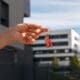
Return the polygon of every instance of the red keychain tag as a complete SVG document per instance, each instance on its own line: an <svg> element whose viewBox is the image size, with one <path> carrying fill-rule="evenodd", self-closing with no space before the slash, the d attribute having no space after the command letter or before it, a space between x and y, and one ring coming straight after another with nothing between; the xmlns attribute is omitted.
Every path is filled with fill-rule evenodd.
<svg viewBox="0 0 80 80"><path fill-rule="evenodd" d="M48 37L50 36L46 36L45 39L46 48L47 47L51 47L52 45L52 40Z"/></svg>

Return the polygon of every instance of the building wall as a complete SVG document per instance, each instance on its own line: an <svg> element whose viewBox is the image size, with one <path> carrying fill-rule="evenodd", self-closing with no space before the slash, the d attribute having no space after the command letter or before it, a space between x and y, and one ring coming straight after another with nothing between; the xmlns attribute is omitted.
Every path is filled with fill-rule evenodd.
<svg viewBox="0 0 80 80"><path fill-rule="evenodd" d="M26 17L30 16L30 1L32 0L24 0L24 5L25 3L24 8L24 16Z"/></svg>
<svg viewBox="0 0 80 80"><path fill-rule="evenodd" d="M47 49L55 49L59 48L57 49L67 48L71 48L71 44L70 40L71 42L70 37L70 33L71 35L70 30L59 30L55 31L46 33L44 33L40 36L45 36L46 34L53 35L58 35L63 34L61 35L66 34L68 35L68 38L65 38L61 39L63 38L56 39L58 38L54 39L55 38L52 39L53 43L58 42L59 42L63 41L61 42L66 41L69 43L67 46L59 46L61 47L57 46L57 47L53 45L53 47L47 48L45 47L47 46L41 47L33 47L34 50L40 49L44 49L42 48ZM44 39L40 40L38 40L33 44L40 44L41 42L41 44L45 43Z"/></svg>
<svg viewBox="0 0 80 80"><path fill-rule="evenodd" d="M33 45L34 57L36 61L41 63L42 64L51 63L53 58L54 57L58 57L60 60L59 64L62 65L68 65L69 63L69 59L72 55L73 57L75 53L78 53L78 49L76 49L78 48L74 49L74 44L78 44L75 46L79 46L78 41L74 39L76 38L74 37L79 38L80 38L78 32L77 34L74 30L70 29L66 29L68 30L58 30L50 32L44 33L39 36L42 37L38 39ZM47 48L45 44L45 39L44 41L45 37L46 34L48 34L51 38L53 43L53 46L52 46L48 48ZM54 45L55 43L59 44L59 42L66 42L69 44L65 44L65 45L61 43L60 45L55 45L57 46ZM59 35L68 35L63 37L62 37ZM60 51L57 50L64 50L60 52ZM52 36L56 36L55 37L51 37Z"/></svg>
<svg viewBox="0 0 80 80"><path fill-rule="evenodd" d="M29 4L29 0L16 0L17 1L13 0L4 0L4 2L6 2L9 6L9 26L12 26L16 24L24 22L23 21L24 14L25 12L26 16L29 16L30 12ZM23 2L25 1L26 3ZM28 8L25 8L26 7Z"/></svg>
<svg viewBox="0 0 80 80"><path fill-rule="evenodd" d="M80 36L76 31L72 30L71 31L71 45L72 49L74 49L78 51L79 51L80 47L79 44L80 40Z"/></svg>
<svg viewBox="0 0 80 80"><path fill-rule="evenodd" d="M8 13L9 17L9 20L8 18L9 22L8 27L11 27L19 23L23 23L23 20L24 16L27 17L31 16L30 15L30 0L15 0L17 1L13 0L1 0L5 3L8 4L9 8L9 15ZM15 42L15 43L10 44L11 46L18 47L22 49L24 49L24 45L20 43L16 42L18 43ZM5 31L7 27L4 25L0 24L0 32L1 32ZM2 12L1 10L0 12ZM3 13L4 15L4 12ZM5 13L6 13L6 12L5 11Z"/></svg>

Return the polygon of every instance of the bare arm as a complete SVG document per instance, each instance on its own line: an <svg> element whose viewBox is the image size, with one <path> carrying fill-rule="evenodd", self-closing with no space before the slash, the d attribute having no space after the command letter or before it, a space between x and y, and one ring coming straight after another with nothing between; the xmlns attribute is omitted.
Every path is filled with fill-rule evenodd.
<svg viewBox="0 0 80 80"><path fill-rule="evenodd" d="M4 31L6 32L0 33L0 49L8 45L13 42L13 40L9 30Z"/></svg>
<svg viewBox="0 0 80 80"><path fill-rule="evenodd" d="M39 35L41 33L46 32L49 30L45 28L44 28L41 26L36 24L28 23L27 24L25 23L21 24L20 24L13 26L15 27L11 27L8 29L6 29L6 31L0 34L0 49L1 49L6 46L13 42L17 41L24 44L32 44L36 39ZM24 37L22 34L22 33L26 33ZM34 40L34 41L33 42L33 40Z"/></svg>

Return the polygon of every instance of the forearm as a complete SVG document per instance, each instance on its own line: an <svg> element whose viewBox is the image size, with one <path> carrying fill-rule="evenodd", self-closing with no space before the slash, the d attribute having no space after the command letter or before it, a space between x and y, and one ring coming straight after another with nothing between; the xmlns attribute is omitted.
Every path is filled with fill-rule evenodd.
<svg viewBox="0 0 80 80"><path fill-rule="evenodd" d="M11 38L9 30L4 31L6 32L0 33L0 49L1 49L6 46L13 42L12 37Z"/></svg>

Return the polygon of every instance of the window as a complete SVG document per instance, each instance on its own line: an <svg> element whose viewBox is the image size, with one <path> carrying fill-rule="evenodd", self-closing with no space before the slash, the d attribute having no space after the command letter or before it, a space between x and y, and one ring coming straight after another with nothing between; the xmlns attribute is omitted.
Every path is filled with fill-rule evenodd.
<svg viewBox="0 0 80 80"><path fill-rule="evenodd" d="M7 26L9 26L9 8L8 4L2 1L0 3L0 24Z"/></svg>
<svg viewBox="0 0 80 80"><path fill-rule="evenodd" d="M76 44L74 44L75 49L78 49L78 45Z"/></svg>
<svg viewBox="0 0 80 80"><path fill-rule="evenodd" d="M40 40L41 40L45 38L45 36L41 36L37 39Z"/></svg>
<svg viewBox="0 0 80 80"><path fill-rule="evenodd" d="M50 37L54 39L65 38L69 37L68 36L67 34L62 34L58 35L51 35Z"/></svg>
<svg viewBox="0 0 80 80"><path fill-rule="evenodd" d="M78 39L79 38L75 37L75 40L78 41Z"/></svg>
<svg viewBox="0 0 80 80"><path fill-rule="evenodd" d="M54 50L54 54L55 53L58 51Z"/></svg>
<svg viewBox="0 0 80 80"><path fill-rule="evenodd" d="M71 49L69 49L69 52L72 53L74 51Z"/></svg>
<svg viewBox="0 0 80 80"><path fill-rule="evenodd" d="M36 50L38 51L33 51L34 54L49 54L52 53L50 54L54 53L54 50Z"/></svg>
<svg viewBox="0 0 80 80"><path fill-rule="evenodd" d="M64 53L64 49L59 49L58 48L57 53Z"/></svg>
<svg viewBox="0 0 80 80"><path fill-rule="evenodd" d="M66 57L65 60L68 61L69 61L69 57Z"/></svg>
<svg viewBox="0 0 80 80"><path fill-rule="evenodd" d="M64 38L67 38L69 36L66 34L61 34L59 35L50 35L48 36L52 39L57 39L62 38L60 39ZM40 40L41 40L45 38L45 36L41 36L37 39Z"/></svg>
<svg viewBox="0 0 80 80"><path fill-rule="evenodd" d="M61 61L67 59L64 57L60 57L60 59Z"/></svg>
<svg viewBox="0 0 80 80"><path fill-rule="evenodd" d="M40 47L45 46L45 44L33 44L32 47Z"/></svg>
<svg viewBox="0 0 80 80"><path fill-rule="evenodd" d="M70 52L69 49L66 49L66 52L65 51L65 49L58 49L52 50L54 49L50 50L41 50L33 51L34 54L49 54L62 53L67 53Z"/></svg>
<svg viewBox="0 0 80 80"><path fill-rule="evenodd" d="M55 42L54 41L53 46L64 46L68 45L68 42Z"/></svg>
<svg viewBox="0 0 80 80"><path fill-rule="evenodd" d="M53 56L52 58L47 57L49 58L44 57L46 58L34 58L35 63L36 62L43 61L52 61L53 60Z"/></svg>
<svg viewBox="0 0 80 80"><path fill-rule="evenodd" d="M64 35L60 35L60 38L67 38L69 36L66 34L62 34Z"/></svg>
<svg viewBox="0 0 80 80"><path fill-rule="evenodd" d="M68 53L70 51L67 49L65 49L65 53Z"/></svg>
<svg viewBox="0 0 80 80"><path fill-rule="evenodd" d="M53 42L53 46L67 46L68 44L68 42ZM32 47L45 47L47 45L43 44L33 44Z"/></svg>

